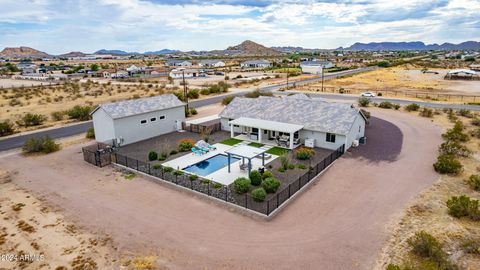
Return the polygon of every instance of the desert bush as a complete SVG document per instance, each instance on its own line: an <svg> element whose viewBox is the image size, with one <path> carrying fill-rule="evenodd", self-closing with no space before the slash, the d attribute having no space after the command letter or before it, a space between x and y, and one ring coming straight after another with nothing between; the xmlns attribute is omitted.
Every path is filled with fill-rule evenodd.
<svg viewBox="0 0 480 270"><path fill-rule="evenodd" d="M302 164L298 164L297 167L300 169L306 169L306 165Z"/></svg>
<svg viewBox="0 0 480 270"><path fill-rule="evenodd" d="M153 169L158 170L162 168L161 164L154 164L152 167Z"/></svg>
<svg viewBox="0 0 480 270"><path fill-rule="evenodd" d="M200 94L203 95L209 95L210 94L210 90L206 88L201 90L200 89Z"/></svg>
<svg viewBox="0 0 480 270"><path fill-rule="evenodd" d="M259 186L261 184L262 180L262 176L258 170L252 170L249 175L250 180L252 185L255 186Z"/></svg>
<svg viewBox="0 0 480 270"><path fill-rule="evenodd" d="M480 191L480 175L478 175L472 174L468 179L467 181L466 181L469 186L473 189L477 191Z"/></svg>
<svg viewBox="0 0 480 270"><path fill-rule="evenodd" d="M436 162L433 164L434 170L441 174L454 174L454 175L458 174L462 171L463 167L461 163L452 155L439 155Z"/></svg>
<svg viewBox="0 0 480 270"><path fill-rule="evenodd" d="M390 109L393 108L394 105L390 102L386 101L381 102L378 106L380 108L386 109Z"/></svg>
<svg viewBox="0 0 480 270"><path fill-rule="evenodd" d="M475 129L471 132L471 134L472 136L480 139L480 127L479 127Z"/></svg>
<svg viewBox="0 0 480 270"><path fill-rule="evenodd" d="M401 107L401 105L397 104L393 104L393 108L396 110L399 110Z"/></svg>
<svg viewBox="0 0 480 270"><path fill-rule="evenodd" d="M170 155L174 155L178 153L178 151L176 150L171 150L170 153Z"/></svg>
<svg viewBox="0 0 480 270"><path fill-rule="evenodd" d="M189 180L192 181L196 181L198 178L198 176L196 175L189 175Z"/></svg>
<svg viewBox="0 0 480 270"><path fill-rule="evenodd" d="M414 254L423 258L429 259L435 263L438 267L438 269L452 270L456 268L448 261L448 257L446 253L443 249L443 245L433 236L424 231L416 232L415 235L408 239L407 242L411 248Z"/></svg>
<svg viewBox="0 0 480 270"><path fill-rule="evenodd" d="M190 99L198 99L199 97L199 90L195 89L191 89L193 90L189 90L187 93L187 97Z"/></svg>
<svg viewBox="0 0 480 270"><path fill-rule="evenodd" d="M363 109L360 109L361 113L368 119L370 119L371 115L371 113Z"/></svg>
<svg viewBox="0 0 480 270"><path fill-rule="evenodd" d="M228 97L224 97L222 100L222 105L227 105L231 103L231 101L236 97L232 96L226 96Z"/></svg>
<svg viewBox="0 0 480 270"><path fill-rule="evenodd" d="M52 120L56 121L60 121L63 120L64 116L64 112L60 111L54 111L56 112L52 112L51 115Z"/></svg>
<svg viewBox="0 0 480 270"><path fill-rule="evenodd" d="M95 139L95 132L93 127L92 127L88 129L87 128L86 137L86 138L91 139Z"/></svg>
<svg viewBox="0 0 480 270"><path fill-rule="evenodd" d="M281 168L283 168L285 170L289 169L288 168L288 166L290 162L290 160L287 153L284 154L280 156Z"/></svg>
<svg viewBox="0 0 480 270"><path fill-rule="evenodd" d="M296 153L296 158L300 160L306 160L310 159L314 154L315 156L315 151L312 149L305 147L301 147L297 149L295 153Z"/></svg>
<svg viewBox="0 0 480 270"><path fill-rule="evenodd" d="M92 107L87 105L88 106L84 106L76 105L65 113L72 119L76 119L80 121L85 121L90 119L91 118L90 113L92 109Z"/></svg>
<svg viewBox="0 0 480 270"><path fill-rule="evenodd" d="M253 199L258 202L261 202L265 200L267 194L264 188L260 187L252 191L251 194Z"/></svg>
<svg viewBox="0 0 480 270"><path fill-rule="evenodd" d="M465 142L469 140L468 134L467 134L463 132L464 128L462 122L458 121L457 121L452 129L449 129L443 134L442 135L443 138L448 141L452 141Z"/></svg>
<svg viewBox="0 0 480 270"><path fill-rule="evenodd" d="M199 113L197 112L196 108L191 107L189 110L189 111L191 115L195 115Z"/></svg>
<svg viewBox="0 0 480 270"><path fill-rule="evenodd" d="M27 140L24 144L22 148L23 152L26 153L36 153L40 152L48 154L49 153L57 151L60 149L60 145L58 144L48 136L44 136L46 137L33 137Z"/></svg>
<svg viewBox="0 0 480 270"><path fill-rule="evenodd" d="M472 152L465 146L455 141L449 141L442 143L439 148L439 153L442 155L451 155L463 157L467 157L471 155Z"/></svg>
<svg viewBox="0 0 480 270"><path fill-rule="evenodd" d="M291 170L295 169L295 165L291 163L288 165L288 169Z"/></svg>
<svg viewBox="0 0 480 270"><path fill-rule="evenodd" d="M235 180L233 184L235 192L239 194L243 194L249 191L251 183L249 179L242 177L240 177Z"/></svg>
<svg viewBox="0 0 480 270"><path fill-rule="evenodd" d="M480 118L475 118L471 120L471 124L475 126L480 126Z"/></svg>
<svg viewBox="0 0 480 270"><path fill-rule="evenodd" d="M273 177L273 173L269 171L265 171L262 175L262 179L264 179L268 178Z"/></svg>
<svg viewBox="0 0 480 270"><path fill-rule="evenodd" d="M175 170L171 167L166 166L164 167L163 168L163 172L168 173L172 172L173 171Z"/></svg>
<svg viewBox="0 0 480 270"><path fill-rule="evenodd" d="M446 203L448 209L448 213L452 216L458 218L467 217L473 220L480 220L480 212L478 208L479 204L478 200L471 199L471 198L465 195L459 196L454 196L449 199Z"/></svg>
<svg viewBox="0 0 480 270"><path fill-rule="evenodd" d="M152 161L157 160L158 156L158 153L157 152L152 150L152 151L149 152L148 157L149 161Z"/></svg>
<svg viewBox="0 0 480 270"><path fill-rule="evenodd" d="M279 180L273 177L268 177L270 178L266 178L262 183L262 186L268 194L269 193L274 193L277 191L281 184Z"/></svg>
<svg viewBox="0 0 480 270"><path fill-rule="evenodd" d="M464 117L471 118L473 117L473 115L471 111L467 109L461 109L457 111L457 114Z"/></svg>
<svg viewBox="0 0 480 270"><path fill-rule="evenodd" d="M15 131L13 124L9 121L8 120L6 121L0 122L0 136L5 136L13 134Z"/></svg>
<svg viewBox="0 0 480 270"><path fill-rule="evenodd" d="M39 125L43 124L46 120L47 119L44 115L38 114L26 113L21 119L18 124L26 127Z"/></svg>
<svg viewBox="0 0 480 270"><path fill-rule="evenodd" d="M360 97L358 100L358 104L362 107L368 107L370 103L370 99L366 97Z"/></svg>
<svg viewBox="0 0 480 270"><path fill-rule="evenodd" d="M420 107L418 104L414 103L410 104L404 107L406 108L403 108L407 111L411 112L412 111L418 111Z"/></svg>
<svg viewBox="0 0 480 270"><path fill-rule="evenodd" d="M192 147L193 147L195 143L193 139L183 139L179 141L178 147L179 151L183 152L188 151L190 151Z"/></svg>
<svg viewBox="0 0 480 270"><path fill-rule="evenodd" d="M480 254L480 241L475 239L467 239L462 242L461 246L464 252L468 254Z"/></svg>
<svg viewBox="0 0 480 270"><path fill-rule="evenodd" d="M425 107L420 111L419 115L423 117L432 118L433 116L433 110Z"/></svg>

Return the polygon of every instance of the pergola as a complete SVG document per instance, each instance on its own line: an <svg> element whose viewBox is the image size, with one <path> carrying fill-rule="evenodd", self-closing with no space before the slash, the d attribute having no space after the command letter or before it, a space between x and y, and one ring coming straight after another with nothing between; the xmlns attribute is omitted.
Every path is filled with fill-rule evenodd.
<svg viewBox="0 0 480 270"><path fill-rule="evenodd" d="M242 164L245 164L245 159L248 159L248 173L250 174L252 167L251 160L256 157L261 155L262 157L262 166L266 165L265 164L265 153L268 149L263 149L246 145L239 145L225 151L225 152L228 156L228 170L229 174L231 171L231 167L230 169L231 162L230 160L231 156L235 156L243 158L242 159Z"/></svg>

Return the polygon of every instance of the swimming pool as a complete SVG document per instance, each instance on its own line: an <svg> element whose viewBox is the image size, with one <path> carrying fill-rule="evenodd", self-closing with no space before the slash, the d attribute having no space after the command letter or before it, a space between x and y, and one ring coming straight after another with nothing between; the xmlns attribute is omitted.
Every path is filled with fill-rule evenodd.
<svg viewBox="0 0 480 270"><path fill-rule="evenodd" d="M228 157L222 154L218 154L214 156L194 164L184 168L183 170L189 172L202 176L206 176L227 166L228 164ZM230 160L231 164L241 159L234 157L230 157Z"/></svg>

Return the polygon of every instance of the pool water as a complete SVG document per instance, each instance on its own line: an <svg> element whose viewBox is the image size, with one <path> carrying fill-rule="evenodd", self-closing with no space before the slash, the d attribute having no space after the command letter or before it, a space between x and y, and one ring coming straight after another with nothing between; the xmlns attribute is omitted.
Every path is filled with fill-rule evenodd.
<svg viewBox="0 0 480 270"><path fill-rule="evenodd" d="M184 168L183 170L189 172L202 176L206 176L227 166L228 166L228 159L227 155L219 154L204 160L197 163ZM241 159L234 157L230 157L230 163L232 164L235 162L239 161Z"/></svg>

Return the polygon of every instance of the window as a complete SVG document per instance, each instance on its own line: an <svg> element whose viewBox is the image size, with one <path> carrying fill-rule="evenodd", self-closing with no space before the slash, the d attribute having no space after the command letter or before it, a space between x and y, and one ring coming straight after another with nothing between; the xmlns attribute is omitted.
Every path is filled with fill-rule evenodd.
<svg viewBox="0 0 480 270"><path fill-rule="evenodd" d="M142 124L146 124L147 120L141 120L140 123Z"/></svg>
<svg viewBox="0 0 480 270"><path fill-rule="evenodd" d="M152 122L156 121L156 117L154 117L149 120Z"/></svg>
<svg viewBox="0 0 480 270"><path fill-rule="evenodd" d="M331 133L326 133L326 141L328 142L335 143L336 135Z"/></svg>
<svg viewBox="0 0 480 270"><path fill-rule="evenodd" d="M165 116L163 115L158 118L161 120L165 119Z"/></svg>
<svg viewBox="0 0 480 270"><path fill-rule="evenodd" d="M361 132L361 126L359 126L359 132Z"/></svg>

